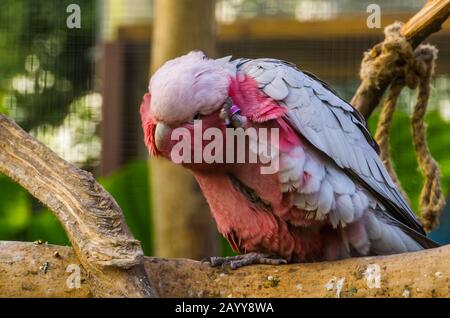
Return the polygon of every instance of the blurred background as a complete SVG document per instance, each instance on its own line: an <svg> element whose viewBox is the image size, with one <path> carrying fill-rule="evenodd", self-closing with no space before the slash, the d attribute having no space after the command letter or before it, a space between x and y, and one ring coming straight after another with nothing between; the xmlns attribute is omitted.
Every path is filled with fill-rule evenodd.
<svg viewBox="0 0 450 318"><path fill-rule="evenodd" d="M348 0L220 0L215 2L208 0L0 0L0 110L65 159L79 167L91 171L118 202L135 237L140 240L147 255L201 258L210 254L231 254L228 244L216 233L212 221L203 222L205 214L198 211L206 208L203 200L187 215L176 203L200 195L197 188L192 187L184 194L173 195L170 184L187 177L158 167L158 163L149 165L147 151L143 142L138 109L142 96L146 91L151 72L164 60L196 48L204 49L211 57L229 56L254 58L263 57L279 58L295 63L302 69L310 71L331 84L345 100L350 100L359 83L358 72L363 52L384 38L382 29L366 27L367 6L374 1ZM51 213L19 186L0 174L0 240L46 241L53 244L70 244L65 233ZM437 46L440 51L427 119L429 145L442 170L444 191L448 194L450 183L450 27L448 21L443 30L429 38L429 42ZM405 89L394 122L391 145L397 172L415 210L422 182L411 143L409 117L416 93ZM378 0L377 4L381 7L381 28L397 20L405 21L421 8L426 1ZM450 207L442 213L440 226L430 234L441 243L450 243ZM66 24L68 16L67 7L74 2L80 7L81 28L68 28ZM189 223L177 222L184 218L203 220L201 224L194 223L190 232L181 227L190 227ZM154 203L165 194L171 202ZM368 124L374 129L377 117L375 113ZM172 54L163 48L172 45ZM158 178L150 178L160 170ZM169 250L178 244L176 251ZM167 27L168 23L178 28Z"/></svg>

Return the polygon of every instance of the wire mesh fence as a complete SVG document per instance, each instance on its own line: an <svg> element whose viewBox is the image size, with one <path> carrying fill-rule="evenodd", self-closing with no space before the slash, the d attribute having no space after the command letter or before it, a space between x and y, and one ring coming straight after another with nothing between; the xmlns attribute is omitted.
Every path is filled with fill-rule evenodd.
<svg viewBox="0 0 450 318"><path fill-rule="evenodd" d="M98 177L111 174L110 178L102 179L124 210L131 228L144 243L147 253L151 253L150 222L146 161L147 153L143 144L138 112L139 104L148 84L153 10L153 0L75 0L0 0L0 112L5 113L67 160L82 168L95 172ZM349 101L358 84L358 69L363 52L382 39L382 30L368 30L366 25L350 21L365 21L368 14L367 7L372 1L340 0L218 0L216 7L218 30L216 56L231 55L238 57L273 57L293 62L302 68L313 72L336 88L342 97ZM55 223L50 214L4 177L0 177L0 239L37 239L46 236L46 240L56 243L67 242L65 236ZM439 62L433 88L429 116L430 148L441 165L445 192L450 187L450 133L450 79L449 75L450 49L449 32L431 39L440 51ZM422 180L418 174L410 173L417 169L409 142L408 112L415 99L415 92L405 91L401 103L402 112L396 120L394 130L400 132L391 140L400 178L405 182L404 187L415 199ZM426 1L377 0L383 16L412 16ZM277 32L279 38L273 37L275 27L294 25L283 21L292 21L300 30L309 23L317 23L317 34L292 34L292 30L280 28ZM66 21L72 12L67 10L69 5L76 3L80 8L81 28L69 28ZM335 30L330 30L330 25L340 29L338 36ZM252 30L256 26L262 26L261 30ZM238 36L226 37L233 32ZM360 31L354 32L355 25ZM274 20L275 24L265 23Z"/></svg>

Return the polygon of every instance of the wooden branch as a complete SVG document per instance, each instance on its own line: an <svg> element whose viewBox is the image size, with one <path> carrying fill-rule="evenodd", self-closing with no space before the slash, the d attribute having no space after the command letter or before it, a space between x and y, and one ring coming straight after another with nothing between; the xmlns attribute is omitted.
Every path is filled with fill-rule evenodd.
<svg viewBox="0 0 450 318"><path fill-rule="evenodd" d="M431 34L440 30L443 24L450 15L450 0L435 0L433 1L428 1L421 10L402 26L401 33L412 45L414 49L416 47ZM351 104L357 108L366 119L369 118L373 111L377 106L390 83L392 82L393 78L388 78L376 83L379 85L371 84L363 80L352 99ZM378 43L372 50L376 50L379 45Z"/></svg>
<svg viewBox="0 0 450 318"><path fill-rule="evenodd" d="M442 24L446 21L450 14L450 0L431 0L433 1L428 1L420 11L404 24L401 30L401 34L411 43L413 47L416 47L431 34L437 32L442 28Z"/></svg>
<svg viewBox="0 0 450 318"><path fill-rule="evenodd" d="M158 294L164 297L342 297L450 297L449 281L450 263L450 245L439 248L412 253L388 256L356 258L333 262L282 265L278 266L258 265L246 267L234 271L212 268L207 264L185 259L171 259L145 258L145 270L155 284ZM0 242L0 297L92 297L90 278L81 266L80 288L73 286L74 273L73 269L80 265L71 248L51 245L37 245L21 242Z"/></svg>
<svg viewBox="0 0 450 318"><path fill-rule="evenodd" d="M47 147L32 137L11 121L0 114L0 171L20 184L43 203L52 210L66 231L78 258L89 276L90 289L95 297L116 297L123 296L146 297L156 295L146 275L143 265L143 252L139 242L134 239L127 226L121 211L114 199L98 184L90 173L76 168L59 157Z"/></svg>

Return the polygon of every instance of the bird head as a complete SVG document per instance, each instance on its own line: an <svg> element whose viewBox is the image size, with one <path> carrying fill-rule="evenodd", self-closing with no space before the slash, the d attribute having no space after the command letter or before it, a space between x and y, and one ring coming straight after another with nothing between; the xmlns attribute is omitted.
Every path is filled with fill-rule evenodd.
<svg viewBox="0 0 450 318"><path fill-rule="evenodd" d="M161 155L173 161L171 154L172 150L176 143L180 141L180 135L190 134L192 145L191 150L194 151L194 127L200 123L203 131L210 127L224 129L226 125L220 115L221 110L228 97L230 82L229 74L217 60L207 58L203 52L194 51L167 62L158 69L151 78L149 86L149 93L144 95L140 110L146 145L152 155Z"/></svg>

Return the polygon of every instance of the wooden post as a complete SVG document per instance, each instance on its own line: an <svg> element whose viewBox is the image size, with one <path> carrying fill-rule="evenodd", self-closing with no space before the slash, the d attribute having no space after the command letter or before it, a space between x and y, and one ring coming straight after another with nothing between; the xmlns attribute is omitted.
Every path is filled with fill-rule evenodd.
<svg viewBox="0 0 450 318"><path fill-rule="evenodd" d="M155 252L157 256L166 257L185 257L197 259L217 254L218 241L215 226L205 201L191 173L163 159L151 159L151 174L153 213ZM153 34L151 68L152 72L168 60L187 53L192 50L199 49L210 55L214 54L215 20L215 1L207 0L155 0L155 17Z"/></svg>
<svg viewBox="0 0 450 318"><path fill-rule="evenodd" d="M123 145L123 116L124 92L123 88L124 78L124 65L123 61L124 49L122 42L114 43L105 43L102 48L104 53L100 67L100 75L102 79L101 91L103 98L101 132L102 146L99 173L102 177L108 175L120 167L123 163L123 157L122 153Z"/></svg>

